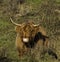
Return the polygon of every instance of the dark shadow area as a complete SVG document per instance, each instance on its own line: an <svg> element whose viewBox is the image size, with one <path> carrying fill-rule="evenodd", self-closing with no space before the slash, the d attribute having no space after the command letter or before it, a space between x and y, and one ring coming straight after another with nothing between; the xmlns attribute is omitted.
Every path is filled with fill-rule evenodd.
<svg viewBox="0 0 60 62"><path fill-rule="evenodd" d="M58 59L58 57L56 53L56 52L49 48L48 50L45 50L41 52L42 56L42 58L41 56L42 60L47 52L49 56L50 54L53 58Z"/></svg>
<svg viewBox="0 0 60 62"><path fill-rule="evenodd" d="M35 35L34 40L37 44L38 39L39 40L42 39L43 41L43 43L47 40L45 39L50 37L43 35L41 34L43 33L39 32Z"/></svg>
<svg viewBox="0 0 60 62"><path fill-rule="evenodd" d="M57 55L53 50L49 49L48 50L48 54L51 55L56 59L58 59Z"/></svg>

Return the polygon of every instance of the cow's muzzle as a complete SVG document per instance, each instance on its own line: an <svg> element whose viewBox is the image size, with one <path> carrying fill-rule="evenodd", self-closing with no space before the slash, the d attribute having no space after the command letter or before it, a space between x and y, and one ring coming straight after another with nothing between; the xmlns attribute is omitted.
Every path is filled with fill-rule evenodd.
<svg viewBox="0 0 60 62"><path fill-rule="evenodd" d="M29 38L23 38L23 42L27 43L28 41L29 43Z"/></svg>

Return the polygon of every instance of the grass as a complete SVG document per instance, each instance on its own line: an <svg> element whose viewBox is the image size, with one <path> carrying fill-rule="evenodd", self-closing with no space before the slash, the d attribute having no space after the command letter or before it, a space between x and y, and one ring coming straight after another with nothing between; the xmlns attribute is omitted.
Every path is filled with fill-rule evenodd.
<svg viewBox="0 0 60 62"><path fill-rule="evenodd" d="M0 18L0 57L1 59L1 55L6 56L7 57L7 61L3 60L3 62L5 61L6 62L54 62L52 61L57 62L59 62L59 60L53 59L51 55L50 57L47 53L45 56L46 57L42 59L38 56L38 59L36 55L36 57L33 57L33 53L31 56L31 53L28 54L23 57L23 59L20 59L18 56L17 49L16 51L15 43L16 33L14 29L15 26L11 23L8 16L2 16L4 17ZM50 46L54 48L52 49L55 49L56 52L59 58L60 58L60 47L59 49L60 45L60 20L58 19L54 20L54 18L53 21L48 21L44 19L44 21L41 21L40 17L41 19L41 15L37 15L39 14L31 16L29 13L29 17L28 15L20 18L19 16L18 19L19 19L18 22L27 22L26 19L30 20L34 20L35 23L39 23L44 27L46 28L47 34L50 38L50 39L52 46ZM30 6L31 4L32 8L28 10L32 12L30 13L33 13L33 15L36 11L40 10L38 5L40 5L41 0L36 0L38 1L34 0L28 0L30 1L27 0L27 1L26 5ZM38 55L39 55L40 52L38 50ZM57 16L53 16L56 17L57 19ZM56 0L59 1L60 1L60 0ZM4 15L3 13L2 15ZM54 17L50 17L52 18Z"/></svg>

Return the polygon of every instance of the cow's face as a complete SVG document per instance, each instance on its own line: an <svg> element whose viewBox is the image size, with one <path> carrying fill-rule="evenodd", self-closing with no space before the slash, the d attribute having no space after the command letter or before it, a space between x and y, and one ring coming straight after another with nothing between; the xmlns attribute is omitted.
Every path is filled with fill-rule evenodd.
<svg viewBox="0 0 60 62"><path fill-rule="evenodd" d="M19 35L22 41L24 42L28 42L32 40L37 32L39 28L38 26L40 25L36 25L32 22L30 22L19 24L15 23L12 19L13 18L10 18L11 22L15 25L16 25L16 31Z"/></svg>
<svg viewBox="0 0 60 62"><path fill-rule="evenodd" d="M38 28L34 26L31 24L26 24L22 26L17 26L16 28L16 32L19 33L22 40L22 41L26 43L32 40L34 37L38 29Z"/></svg>

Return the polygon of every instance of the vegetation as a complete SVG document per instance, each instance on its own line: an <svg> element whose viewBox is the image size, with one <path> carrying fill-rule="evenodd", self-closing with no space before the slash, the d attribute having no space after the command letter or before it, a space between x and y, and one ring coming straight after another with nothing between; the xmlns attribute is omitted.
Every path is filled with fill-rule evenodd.
<svg viewBox="0 0 60 62"><path fill-rule="evenodd" d="M18 54L16 50L15 43L16 34L14 28L15 27L10 21L10 17L12 17L15 22L20 23L26 22L31 20L34 21L35 24L39 24L38 23L46 29L47 33L48 37L49 35L49 40L51 41L49 41L51 44L50 48L55 51L58 56L58 59L60 59L60 13L58 11L54 11L57 10L55 9L60 10L60 0L25 0L24 3L20 4L19 1L20 0L0 0L0 62L41 62L39 61L44 62L54 62L52 61L57 62L59 62L59 60L53 59L53 57L48 55L47 53L44 58L40 58L40 57L36 55L39 55L40 52L38 50L38 54L37 54L34 56L32 52L31 52L23 57L23 59L20 59L18 56Z"/></svg>

